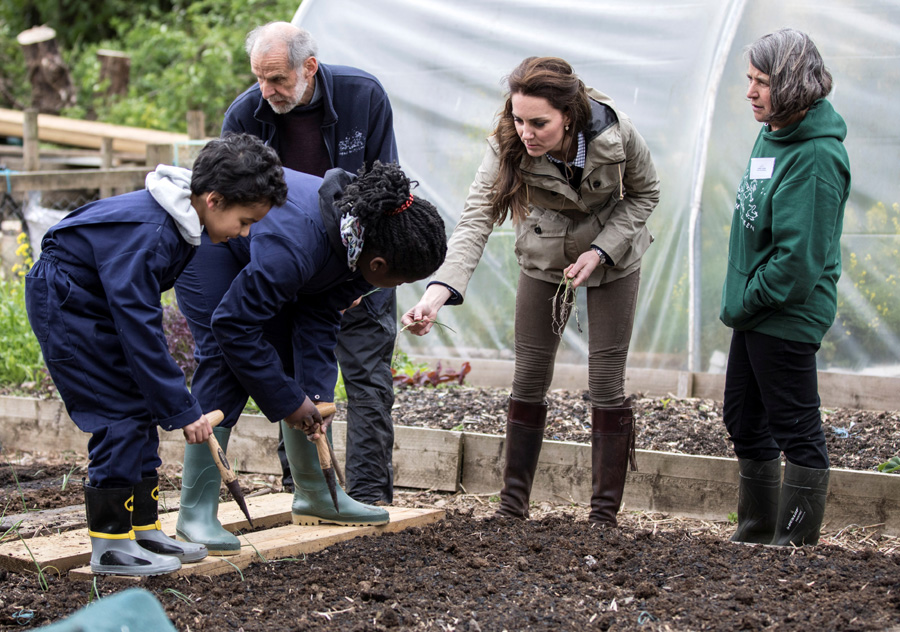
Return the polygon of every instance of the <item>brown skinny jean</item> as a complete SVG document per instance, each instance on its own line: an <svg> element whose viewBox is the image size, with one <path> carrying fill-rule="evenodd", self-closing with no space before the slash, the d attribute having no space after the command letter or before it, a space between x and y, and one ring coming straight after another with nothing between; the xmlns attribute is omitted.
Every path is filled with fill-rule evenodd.
<svg viewBox="0 0 900 632"><path fill-rule="evenodd" d="M640 269L625 277L596 287L587 288L587 310L589 345L589 390L592 406L600 408L620 407L625 399L624 387L626 362L633 328L640 278ZM555 358L561 340L552 329L552 299L556 293L558 284L533 279L520 272L516 297L515 332L515 364L511 398L528 403L543 403L553 377Z"/></svg>

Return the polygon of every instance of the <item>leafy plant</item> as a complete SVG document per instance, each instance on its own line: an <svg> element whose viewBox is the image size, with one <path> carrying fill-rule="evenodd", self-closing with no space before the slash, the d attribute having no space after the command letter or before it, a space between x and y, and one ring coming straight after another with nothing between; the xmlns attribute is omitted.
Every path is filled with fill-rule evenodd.
<svg viewBox="0 0 900 632"><path fill-rule="evenodd" d="M163 303L163 326L170 353L184 373L187 383L190 384L193 374L197 367L197 363L194 357L194 341L186 320L174 302L170 303Z"/></svg>
<svg viewBox="0 0 900 632"><path fill-rule="evenodd" d="M900 473L900 456L895 456L890 459L886 462L882 463L877 466L877 470L880 472L889 473Z"/></svg>
<svg viewBox="0 0 900 632"><path fill-rule="evenodd" d="M738 515L734 512L730 512L727 516L727 521L731 524L737 524L738 520Z"/></svg>
<svg viewBox="0 0 900 632"><path fill-rule="evenodd" d="M26 234L22 233L17 238L18 247L16 251L19 261L12 267L13 275L10 279L0 279L0 346L4 351L0 360L0 385L14 385L37 380L44 365L39 344L30 327L25 306L25 277L33 262Z"/></svg>
<svg viewBox="0 0 900 632"><path fill-rule="evenodd" d="M441 362L438 362L434 370L430 370L426 364L423 368L416 368L412 374L400 371L392 366L392 374L394 387L406 387L415 386L422 387L429 386L436 387L442 384L453 383L457 385L463 385L466 376L471 370L470 362L463 362L459 371L452 369L443 370Z"/></svg>

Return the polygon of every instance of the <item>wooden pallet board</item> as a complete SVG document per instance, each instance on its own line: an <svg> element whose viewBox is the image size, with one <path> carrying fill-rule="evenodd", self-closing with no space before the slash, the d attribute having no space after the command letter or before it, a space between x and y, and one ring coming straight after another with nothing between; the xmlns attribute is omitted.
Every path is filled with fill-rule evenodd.
<svg viewBox="0 0 900 632"><path fill-rule="evenodd" d="M8 541L0 544L0 568L15 571L34 571L38 564L41 568L63 573L87 563L90 557L90 540L86 527L47 535L41 535ZM268 528L288 524L290 520L291 494L268 494L263 496L246 498L248 509L256 527ZM249 524L234 500L220 504L218 516L225 528L233 531L249 529ZM170 512L159 517L163 531L174 536L177 512Z"/></svg>
<svg viewBox="0 0 900 632"><path fill-rule="evenodd" d="M292 524L241 535L242 547L239 554L225 557L210 556L194 564L185 564L174 576L213 576L228 573L237 573L256 561L269 561L296 557L319 551L340 542L363 536L377 536L386 533L395 533L411 527L422 526L444 519L444 511L436 509L386 507L392 518L387 525L364 527L345 527L333 525L301 526ZM85 566L70 571L68 577L73 580L92 580L94 576L89 567Z"/></svg>
<svg viewBox="0 0 900 632"><path fill-rule="evenodd" d="M276 559L295 556L320 550L337 542L366 535L380 535L430 523L443 519L444 511L434 509L386 508L391 515L391 523L377 527L343 527L328 525L309 527L291 525L290 514L292 494L270 494L246 499L255 527L265 529L240 536L243 543L240 554L224 558L211 556L196 564L185 565L179 575L214 575L236 571L261 558ZM0 544L0 567L17 572L34 572L38 566L48 573L68 573L71 579L93 578L88 565L91 547L87 529L83 528L55 534L16 540ZM248 529L249 524L237 505L232 501L221 504L218 516L224 527L232 532ZM173 535L178 512L171 512L159 517L164 533Z"/></svg>

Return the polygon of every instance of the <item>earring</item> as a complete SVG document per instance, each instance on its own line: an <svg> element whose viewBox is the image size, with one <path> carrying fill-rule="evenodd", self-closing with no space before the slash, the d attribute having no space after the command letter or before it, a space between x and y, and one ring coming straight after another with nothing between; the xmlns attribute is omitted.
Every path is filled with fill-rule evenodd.
<svg viewBox="0 0 900 632"><path fill-rule="evenodd" d="M567 125L569 124L565 125L565 131L568 131L569 129L569 125Z"/></svg>

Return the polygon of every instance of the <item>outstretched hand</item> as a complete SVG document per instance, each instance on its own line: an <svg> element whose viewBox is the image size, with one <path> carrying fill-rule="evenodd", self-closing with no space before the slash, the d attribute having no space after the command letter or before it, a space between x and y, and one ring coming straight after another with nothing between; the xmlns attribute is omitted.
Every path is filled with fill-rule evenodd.
<svg viewBox="0 0 900 632"><path fill-rule="evenodd" d="M427 289L418 303L400 318L405 330L417 335L422 336L430 332L437 318L438 312L450 297L450 291L446 286L439 284L432 284Z"/></svg>

